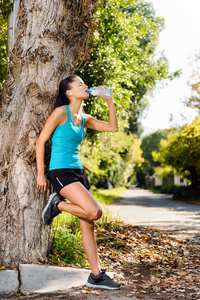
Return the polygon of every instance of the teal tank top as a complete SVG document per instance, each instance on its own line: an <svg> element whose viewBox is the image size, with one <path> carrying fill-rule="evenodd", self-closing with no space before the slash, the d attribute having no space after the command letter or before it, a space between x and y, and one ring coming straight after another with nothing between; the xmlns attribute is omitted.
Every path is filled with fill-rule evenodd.
<svg viewBox="0 0 200 300"><path fill-rule="evenodd" d="M62 125L57 126L54 131L52 135L51 156L49 170L58 169L83 169L83 166L78 155L79 151L79 145L85 136L84 123L85 125L85 118L81 113L82 119L82 126L80 127L74 124L72 119L70 110L68 106L69 105L65 105L68 113L68 120Z"/></svg>

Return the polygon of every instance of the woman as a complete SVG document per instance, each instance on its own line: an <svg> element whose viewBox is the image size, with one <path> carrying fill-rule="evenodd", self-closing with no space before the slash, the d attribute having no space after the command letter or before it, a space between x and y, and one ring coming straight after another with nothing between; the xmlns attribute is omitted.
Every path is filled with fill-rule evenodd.
<svg viewBox="0 0 200 300"><path fill-rule="evenodd" d="M101 208L98 202L92 197L90 185L78 155L78 146L85 136L84 127L100 131L114 132L118 130L118 126L116 114L112 97L102 97L107 103L109 110L109 122L101 121L80 112L83 99L88 99L87 87L79 76L72 75L61 81L59 89L59 94L56 100L55 109L48 119L38 139L36 147L36 153L38 173L37 182L37 188L46 191L48 187L48 181L45 176L44 167L44 147L45 143L52 134L51 157L49 171L49 177L56 192L51 195L47 204L43 211L42 217L45 224L49 225L55 216L64 211L79 217L82 233L82 243L91 267L91 273L86 284L90 287L110 289L119 289L121 285L113 280L100 269L98 258L97 246L94 231L94 221L100 218L102 214ZM63 199L68 199L70 203L66 203Z"/></svg>

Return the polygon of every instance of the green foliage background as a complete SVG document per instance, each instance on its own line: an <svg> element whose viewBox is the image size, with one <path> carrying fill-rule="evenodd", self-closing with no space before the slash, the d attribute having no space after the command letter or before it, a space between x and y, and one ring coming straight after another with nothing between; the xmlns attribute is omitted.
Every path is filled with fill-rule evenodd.
<svg viewBox="0 0 200 300"><path fill-rule="evenodd" d="M143 152L142 156L144 160L141 164L141 166L136 168L138 185L146 185L145 178L151 179L155 175L161 178L168 178L176 173L187 179L187 186L172 186L158 187L159 192L164 193L173 193L175 198L194 198L199 200L200 190L200 116L197 116L190 124L186 124L180 127L177 127L166 130L160 130L143 138L141 148Z"/></svg>
<svg viewBox="0 0 200 300"><path fill-rule="evenodd" d="M156 52L160 32L164 27L164 20L156 16L155 11L151 3L148 3L143 0L127 0L123 1L119 0L108 0L106 6L107 7L99 6L95 16L97 24L91 44L91 51L89 56L83 67L75 72L90 86L106 85L113 87L120 131L119 133L109 134L100 133L88 130L87 133L87 144L81 147L81 156L84 166L92 183L100 177L105 177L110 179L115 186L120 185L125 185L135 180L135 168L140 166L143 161L140 145L142 143L135 137L140 135L141 131L140 119L148 104L145 96L150 93L159 82L163 84L167 80L172 80L178 73L170 74L167 60L163 53ZM85 102L84 108L85 112L91 114L99 119L106 120L108 114L105 102L94 97L90 96Z"/></svg>
<svg viewBox="0 0 200 300"><path fill-rule="evenodd" d="M76 74L80 75L89 86L105 85L110 86L114 89L114 94L118 115L120 122L120 128L126 128L126 132L130 131L134 134L139 134L141 130L139 120L147 104L144 96L151 91L159 81L173 78L174 74L169 74L168 62L165 56L161 53L156 53L156 49L158 42L160 32L164 26L164 20L160 18L156 17L155 11L151 3L148 3L142 0L137 1L129 0L122 1L120 0L108 0L105 9L102 5L98 9L95 16L97 25L91 45L91 51L88 59L82 69L77 70ZM104 102L97 101L89 99L85 104L84 108L86 112L100 118L104 117L105 107Z"/></svg>
<svg viewBox="0 0 200 300"><path fill-rule="evenodd" d="M141 186L145 185L145 178L146 176L150 177L154 174L155 170L155 168L160 166L160 162L156 160L154 160L152 153L156 151L159 151L161 147L161 140L166 139L168 135L168 131L166 130L159 130L155 132L146 136L142 139L141 148L143 153L142 154L143 161L141 165L142 166L137 166L136 171L136 176L138 185Z"/></svg>
<svg viewBox="0 0 200 300"><path fill-rule="evenodd" d="M7 55L6 51L7 37L8 17L9 14L11 10L11 6L8 0L0 0L0 92L1 90L6 77L7 71Z"/></svg>
<svg viewBox="0 0 200 300"><path fill-rule="evenodd" d="M196 191L200 190L200 115L191 124L187 124L179 128L172 130L171 131L168 137L168 140L163 144L159 154L157 157L163 167L170 166L180 174L187 178L192 187L192 189Z"/></svg>

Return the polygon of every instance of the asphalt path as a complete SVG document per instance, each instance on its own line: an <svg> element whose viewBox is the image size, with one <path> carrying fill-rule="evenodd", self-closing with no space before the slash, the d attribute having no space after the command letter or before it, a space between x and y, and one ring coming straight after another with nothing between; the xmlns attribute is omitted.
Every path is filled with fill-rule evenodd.
<svg viewBox="0 0 200 300"><path fill-rule="evenodd" d="M111 211L113 211L114 215L118 215L122 219L131 224L153 227L166 232L172 236L174 236L180 239L188 239L200 242L200 205L172 199L172 195L157 194L148 190L132 187L124 192L123 197L114 204L110 206Z"/></svg>

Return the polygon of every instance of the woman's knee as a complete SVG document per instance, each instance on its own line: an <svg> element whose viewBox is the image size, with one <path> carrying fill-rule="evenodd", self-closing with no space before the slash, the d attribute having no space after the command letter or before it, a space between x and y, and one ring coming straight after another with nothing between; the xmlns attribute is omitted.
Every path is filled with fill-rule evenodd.
<svg viewBox="0 0 200 300"><path fill-rule="evenodd" d="M97 219L101 218L102 214L102 209L103 208L99 207L96 212L96 218L93 220L99 220Z"/></svg>
<svg viewBox="0 0 200 300"><path fill-rule="evenodd" d="M101 207L97 207L91 210L90 211L88 214L88 220L91 221L98 220L102 215L102 211Z"/></svg>

